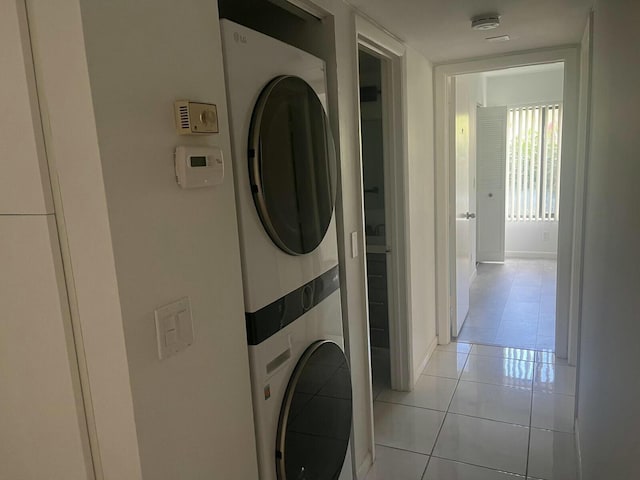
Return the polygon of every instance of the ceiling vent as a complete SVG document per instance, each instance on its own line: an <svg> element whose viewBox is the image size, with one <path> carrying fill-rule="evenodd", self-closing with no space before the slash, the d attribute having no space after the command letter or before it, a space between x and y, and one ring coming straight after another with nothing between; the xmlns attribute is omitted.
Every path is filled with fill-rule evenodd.
<svg viewBox="0 0 640 480"><path fill-rule="evenodd" d="M508 35L503 35L501 36L489 37L485 39L486 41L491 42L505 42L510 40L510 36Z"/></svg>
<svg viewBox="0 0 640 480"><path fill-rule="evenodd" d="M479 15L471 19L472 28L475 30L479 30L481 31L494 29L500 26L500 16L497 14L485 14L483 15Z"/></svg>

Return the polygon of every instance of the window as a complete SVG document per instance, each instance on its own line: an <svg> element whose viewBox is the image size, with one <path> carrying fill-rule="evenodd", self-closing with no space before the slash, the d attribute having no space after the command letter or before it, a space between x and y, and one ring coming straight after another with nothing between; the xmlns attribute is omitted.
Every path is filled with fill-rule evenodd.
<svg viewBox="0 0 640 480"><path fill-rule="evenodd" d="M558 220L561 156L562 104L542 104L508 109L507 130L507 159L506 216L508 221Z"/></svg>

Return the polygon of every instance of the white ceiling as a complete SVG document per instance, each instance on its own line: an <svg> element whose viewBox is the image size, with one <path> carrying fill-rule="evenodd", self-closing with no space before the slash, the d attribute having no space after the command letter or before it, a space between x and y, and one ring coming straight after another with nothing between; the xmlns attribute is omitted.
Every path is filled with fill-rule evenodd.
<svg viewBox="0 0 640 480"><path fill-rule="evenodd" d="M580 43L593 0L347 0L355 7L423 54L435 64L456 60L538 48ZM483 32L471 30L470 17L485 13L497 13L501 15L501 27ZM488 43L485 38L498 35L510 35L511 41Z"/></svg>

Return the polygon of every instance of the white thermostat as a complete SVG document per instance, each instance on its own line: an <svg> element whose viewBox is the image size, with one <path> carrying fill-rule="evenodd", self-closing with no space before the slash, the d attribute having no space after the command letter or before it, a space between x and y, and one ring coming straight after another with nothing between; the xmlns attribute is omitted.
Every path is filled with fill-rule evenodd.
<svg viewBox="0 0 640 480"><path fill-rule="evenodd" d="M224 178L224 163L221 149L216 147L177 146L175 153L175 168L177 181L180 186L185 189L207 187L218 185L222 183Z"/></svg>

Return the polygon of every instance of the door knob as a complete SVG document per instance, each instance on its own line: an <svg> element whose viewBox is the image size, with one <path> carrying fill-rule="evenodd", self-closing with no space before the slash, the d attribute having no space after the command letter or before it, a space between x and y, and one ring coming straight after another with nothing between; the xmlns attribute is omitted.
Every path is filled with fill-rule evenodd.
<svg viewBox="0 0 640 480"><path fill-rule="evenodd" d="M465 218L468 219L474 219L476 218L476 214L474 213L466 212L468 213L464 214Z"/></svg>

